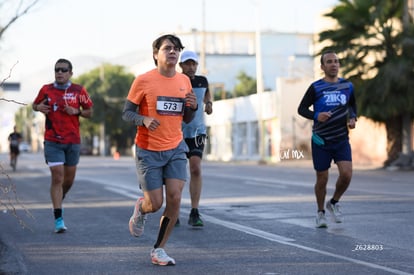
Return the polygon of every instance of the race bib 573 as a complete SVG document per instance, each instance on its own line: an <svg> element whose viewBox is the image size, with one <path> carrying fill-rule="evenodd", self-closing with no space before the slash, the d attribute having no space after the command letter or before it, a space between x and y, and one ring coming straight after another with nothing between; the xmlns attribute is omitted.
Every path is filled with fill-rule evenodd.
<svg viewBox="0 0 414 275"><path fill-rule="evenodd" d="M170 115L177 116L182 115L184 110L185 100L184 98L170 97L162 96L158 96L157 99L156 109L158 114L163 115Z"/></svg>

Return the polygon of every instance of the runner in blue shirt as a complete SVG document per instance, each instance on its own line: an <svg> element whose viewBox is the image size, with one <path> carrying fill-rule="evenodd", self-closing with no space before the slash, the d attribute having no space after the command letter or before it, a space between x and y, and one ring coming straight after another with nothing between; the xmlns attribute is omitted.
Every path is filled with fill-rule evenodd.
<svg viewBox="0 0 414 275"><path fill-rule="evenodd" d="M338 77L338 73L340 65L336 52L328 51L321 55L321 68L324 72L324 77L312 83L306 92L298 108L298 113L304 117L313 120L312 139L312 155L314 168L316 172L316 183L314 189L317 203L318 211L316 219L316 227L327 227L327 222L325 216L325 203L326 189L332 160L336 163L339 171L339 176L336 182L336 187L332 197L326 204L326 207L331 213L335 222L339 223L343 222L343 219L338 202L349 186L352 176L352 157L351 148L348 135L348 129L355 129L357 113L353 84L345 79ZM309 108L313 105L313 109Z"/></svg>

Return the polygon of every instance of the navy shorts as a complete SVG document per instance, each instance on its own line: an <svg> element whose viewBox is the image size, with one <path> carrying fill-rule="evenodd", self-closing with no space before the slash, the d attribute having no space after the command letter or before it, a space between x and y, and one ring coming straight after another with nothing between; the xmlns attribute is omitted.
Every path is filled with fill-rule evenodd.
<svg viewBox="0 0 414 275"><path fill-rule="evenodd" d="M340 161L352 161L352 155L351 148L348 138L347 140L338 143L334 143L322 145L317 145L312 140L312 154L314 169L317 171L324 171L330 169L332 160L336 163Z"/></svg>
<svg viewBox="0 0 414 275"><path fill-rule="evenodd" d="M141 189L144 191L150 191L162 188L165 179L177 179L185 181L187 180L187 161L186 154L188 151L188 147L183 139L176 148L164 151L152 151L143 149L136 146L136 166L139 184Z"/></svg>
<svg viewBox="0 0 414 275"><path fill-rule="evenodd" d="M68 166L75 166L79 163L80 153L80 144L64 144L47 141L44 141L44 152L46 163L50 165L54 163L61 163Z"/></svg>
<svg viewBox="0 0 414 275"><path fill-rule="evenodd" d="M14 146L10 145L10 152L16 154L14 155L19 155L20 153L19 147L18 146Z"/></svg>
<svg viewBox="0 0 414 275"><path fill-rule="evenodd" d="M189 158L192 156L197 156L201 158L202 158L205 145L206 137L206 135L198 135L198 136L191 138L186 138L185 141L188 147L189 147L189 151L187 154L187 158Z"/></svg>

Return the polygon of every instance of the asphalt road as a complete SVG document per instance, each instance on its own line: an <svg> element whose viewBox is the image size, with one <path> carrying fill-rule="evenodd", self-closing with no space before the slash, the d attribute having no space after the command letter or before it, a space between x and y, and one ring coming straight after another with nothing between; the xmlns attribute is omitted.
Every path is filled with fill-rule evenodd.
<svg viewBox="0 0 414 275"><path fill-rule="evenodd" d="M414 186L414 171L361 170L356 168L351 186L341 202L346 221L341 224L329 223L328 229L318 229L314 227L315 203L313 192L314 174L309 161L294 161L286 160L276 165L226 164L203 162L204 186L200 210L206 226L201 229L193 229L186 224L190 208L188 185L184 191L180 218L182 225L175 228L166 248L167 253L176 260L176 266L163 267L151 265L149 253L156 239L160 212L149 216L143 237L135 238L129 235L128 222L136 198L139 194L133 158L124 157L118 160L110 158L82 157L75 184L64 203L64 216L68 231L63 234L53 234L53 218L49 193L49 173L41 154L22 154L19 160L17 171L13 173L7 165L7 155L1 155L1 161L4 171L0 179L3 185L10 185L16 188L16 199L12 190L8 193L19 217L14 217L11 211L1 211L0 216L0 274L339 274L414 274ZM327 195L332 193L337 170L333 167ZM0 202L5 202L3 194Z"/></svg>

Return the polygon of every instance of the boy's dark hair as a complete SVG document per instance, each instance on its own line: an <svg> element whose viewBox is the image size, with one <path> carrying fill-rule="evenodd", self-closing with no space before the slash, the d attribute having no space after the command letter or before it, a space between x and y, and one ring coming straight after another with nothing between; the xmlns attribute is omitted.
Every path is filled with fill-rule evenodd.
<svg viewBox="0 0 414 275"><path fill-rule="evenodd" d="M179 48L180 50L180 51L184 49L184 47L181 42L181 40L176 36L171 34L167 34L161 36L155 40L154 41L152 44L153 51L153 55L156 53L158 53L159 50L163 42L168 39L169 40L172 42L174 46ZM157 67L158 62L157 61L154 57L153 58L155 64Z"/></svg>

